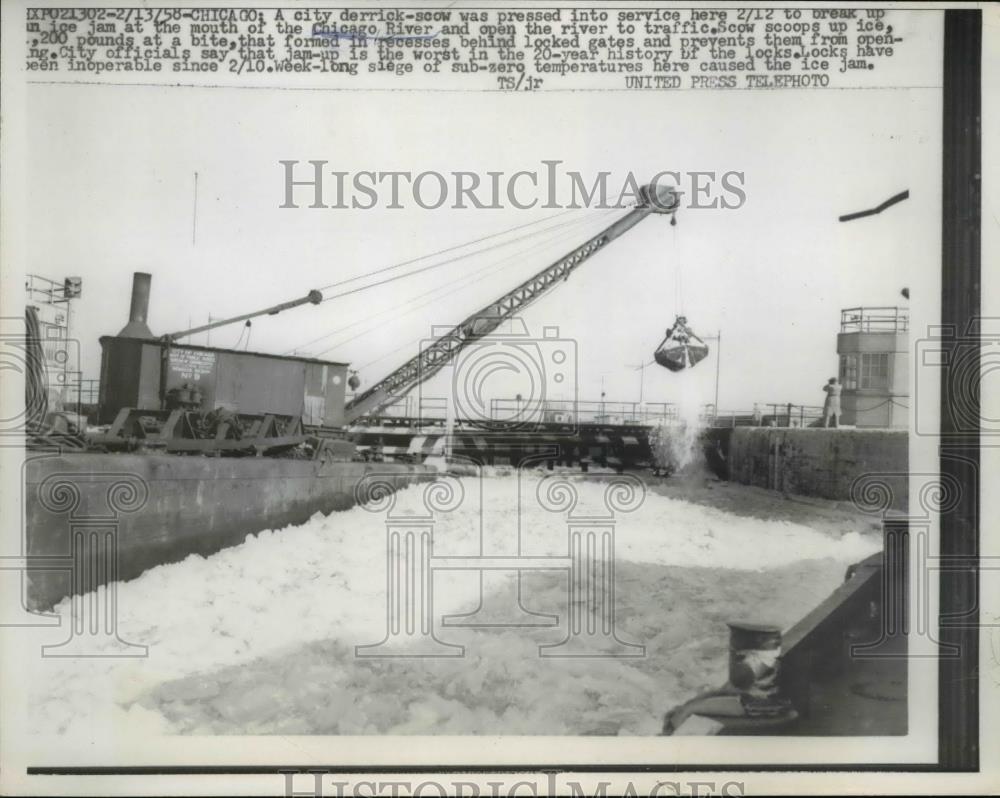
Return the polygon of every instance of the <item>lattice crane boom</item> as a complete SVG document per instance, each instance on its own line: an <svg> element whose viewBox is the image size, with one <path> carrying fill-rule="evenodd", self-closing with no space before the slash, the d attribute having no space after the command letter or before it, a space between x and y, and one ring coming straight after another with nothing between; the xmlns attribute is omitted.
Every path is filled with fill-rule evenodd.
<svg viewBox="0 0 1000 798"><path fill-rule="evenodd" d="M673 216L679 205L680 195L670 187L658 186L654 183L640 189L640 201L634 209L576 248L505 294L474 313L435 340L418 354L365 391L356 395L345 407L345 423L349 425L361 417L376 414L385 407L397 401L418 385L431 377L447 364L466 346L492 333L505 321L554 288L594 254L631 229L648 216L655 213Z"/></svg>

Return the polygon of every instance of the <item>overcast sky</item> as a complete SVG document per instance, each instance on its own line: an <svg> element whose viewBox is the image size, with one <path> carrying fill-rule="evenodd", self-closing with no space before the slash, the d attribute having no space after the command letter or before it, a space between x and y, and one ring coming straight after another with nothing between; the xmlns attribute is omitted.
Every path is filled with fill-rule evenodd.
<svg viewBox="0 0 1000 798"><path fill-rule="evenodd" d="M905 304L899 290L939 267L940 91L933 88L901 90L760 92L571 92L556 94L396 94L39 85L29 87L31 150L29 271L56 278L79 274L85 291L75 307L74 332L82 340L84 377L98 376L100 335L117 333L126 321L132 271L154 273L149 325L157 335L300 296L307 290L551 215L553 210L422 210L283 209L281 159L322 159L338 170L514 171L539 168L543 159L560 159L567 170L651 175L662 170L744 172L747 203L738 210L683 210L674 229L663 216L650 218L604 250L523 315L531 334L550 324L577 346L579 398L598 400L603 380L608 401L638 399L640 363L647 363L674 316L683 311L698 334L722 334L720 405L742 409L757 401L822 404L821 384L837 370L836 339L841 307ZM249 348L278 354L294 348L324 357L357 365L368 385L410 356L434 325L454 323L599 230L599 212L591 211L561 239L529 250L528 242L359 294L255 321ZM654 365L645 371L644 399L671 402L679 390L676 377ZM836 216L875 205L906 188L911 199L876 217L840 225ZM714 352L690 377L700 397L711 402L715 372ZM233 347L242 330L237 325L212 333L212 345ZM199 174L196 240L192 241L194 172ZM346 326L347 331L310 346L302 344ZM389 312L410 302L410 313Z"/></svg>

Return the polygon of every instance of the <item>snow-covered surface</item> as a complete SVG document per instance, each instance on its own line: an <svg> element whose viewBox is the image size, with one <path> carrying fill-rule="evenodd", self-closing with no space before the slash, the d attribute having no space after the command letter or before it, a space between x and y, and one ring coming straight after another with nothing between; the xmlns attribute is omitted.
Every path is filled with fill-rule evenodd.
<svg viewBox="0 0 1000 798"><path fill-rule="evenodd" d="M878 549L880 537L810 504L784 505L782 520L752 517L650 492L636 511L619 515L616 528L616 630L620 639L647 647L643 658L540 659L537 646L563 640L567 628L437 629L440 639L465 646L464 657L447 659L357 659L354 646L381 641L386 632L385 515L360 508L313 519L301 526L248 537L243 545L152 570L118 588L120 638L149 646L148 658L42 659L34 675L32 704L35 732L99 735L105 732L340 734L392 733L497 734L657 734L664 711L702 688L722 682L726 668L726 619L768 620L787 628L840 583L845 567ZM439 515L435 530L435 555L478 554L482 519L487 523L487 550L515 552L520 504L521 549L525 555L565 555L567 543L566 514L545 511L537 504L535 486L542 473L524 476L519 495L516 476L493 476L481 482L464 477L465 501L457 510ZM562 571L537 571L523 576L522 601L532 611L567 617L566 576ZM434 577L436 626L444 614L470 611L477 603L478 575L473 572L440 572ZM595 478L575 477L579 514L604 514L605 485ZM395 512L423 513L423 484L399 492ZM511 587L513 575L503 572L485 578L486 591L500 598ZM756 517L781 498L746 491ZM67 600L55 609L67 624L71 611ZM731 508L738 486L725 486Z"/></svg>

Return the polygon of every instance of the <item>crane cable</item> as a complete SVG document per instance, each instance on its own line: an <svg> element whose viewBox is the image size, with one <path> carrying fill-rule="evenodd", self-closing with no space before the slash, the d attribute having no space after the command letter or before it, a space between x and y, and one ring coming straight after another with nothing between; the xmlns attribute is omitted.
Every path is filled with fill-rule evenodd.
<svg viewBox="0 0 1000 798"><path fill-rule="evenodd" d="M427 337L422 335L407 342L383 354L376 358L357 367L358 372L359 371L383 360L392 355L404 350L421 341ZM617 207L605 212L600 218L605 218L608 214L627 209L626 207ZM522 310L527 304L521 306Z"/></svg>
<svg viewBox="0 0 1000 798"><path fill-rule="evenodd" d="M341 280L322 286L318 290L323 291L393 270L476 244L505 235L512 232L563 216L578 208L570 208L561 212L509 228L498 232L456 245L451 246L434 252L374 270L370 272Z"/></svg>
<svg viewBox="0 0 1000 798"><path fill-rule="evenodd" d="M408 272L344 291L326 297L321 301L324 303L329 301L358 293L448 265L469 257L498 249L561 227L571 222L564 222L553 226L534 231L507 241L494 244L435 263ZM404 264L398 264L370 273L369 276ZM404 263L412 263L430 256L423 256ZM342 282L350 282L361 277L350 279Z"/></svg>
<svg viewBox="0 0 1000 798"><path fill-rule="evenodd" d="M326 297L321 301L325 302L399 280L467 258L526 240L532 237L589 221L588 217L578 217L502 242L498 243L436 263L389 278ZM563 216L577 209L573 208L556 214L463 244L376 270L367 274L341 281L332 285L344 284L393 269L490 239L526 227ZM318 337L299 345L288 351L296 351L343 331L339 330ZM602 213L601 218L605 217L608 213L620 210L620 208L614 208Z"/></svg>
<svg viewBox="0 0 1000 798"><path fill-rule="evenodd" d="M672 225L671 230L674 267L674 275L675 311L675 315L680 316L684 315L683 272L683 266L681 257L679 255L679 246L677 236L676 226Z"/></svg>
<svg viewBox="0 0 1000 798"><path fill-rule="evenodd" d="M413 298L418 299L446 288L450 285L452 289L426 302L416 305L412 305L412 300L353 323L326 335L317 340L342 332L363 322L390 312L404 308L409 308L402 316L424 307L433 302L455 293L467 287L473 278L485 271L490 270L490 275L496 274L505 269L508 262L531 251L533 246L505 256L498 261L494 261L472 272L464 277L456 284L448 284L436 287ZM312 356L318 357L336 348L347 344L381 326L375 325L345 339L340 341ZM544 244L553 245L576 231L564 231ZM406 343L403 348L423 339L427 336L422 336ZM578 225L582 220L578 219L565 224L568 226ZM619 209L615 208L605 212L600 218L603 218ZM376 360L358 367L360 369L378 361ZM400 350L397 348L386 354L391 354Z"/></svg>

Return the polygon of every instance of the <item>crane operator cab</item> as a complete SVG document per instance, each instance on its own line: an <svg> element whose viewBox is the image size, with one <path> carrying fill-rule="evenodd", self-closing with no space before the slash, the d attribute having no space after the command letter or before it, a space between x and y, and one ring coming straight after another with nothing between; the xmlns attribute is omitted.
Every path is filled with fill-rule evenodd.
<svg viewBox="0 0 1000 798"><path fill-rule="evenodd" d="M677 316L673 326L667 330L665 338L654 353L654 358L657 363L673 372L677 372L694 365L708 356L709 348L687 325L687 319L683 316Z"/></svg>

